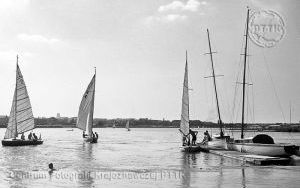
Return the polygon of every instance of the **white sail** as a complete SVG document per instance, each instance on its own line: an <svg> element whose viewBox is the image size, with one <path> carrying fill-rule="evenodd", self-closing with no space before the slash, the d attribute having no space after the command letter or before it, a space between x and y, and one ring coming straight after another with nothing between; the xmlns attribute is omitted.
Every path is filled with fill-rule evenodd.
<svg viewBox="0 0 300 188"><path fill-rule="evenodd" d="M10 114L8 124L5 135L4 139L15 138L21 133L31 130L35 128L33 113L32 114L32 109L30 101L26 87L24 80L24 79L18 65L17 63L16 80L16 85Z"/></svg>
<svg viewBox="0 0 300 188"><path fill-rule="evenodd" d="M182 103L181 116L180 129L183 135L183 136L188 135L189 131L189 96L188 79L188 67L187 62L186 60L185 70L184 79L183 88Z"/></svg>
<svg viewBox="0 0 300 188"><path fill-rule="evenodd" d="M127 121L126 125L126 129L130 129L129 126L129 121Z"/></svg>
<svg viewBox="0 0 300 188"><path fill-rule="evenodd" d="M95 75L94 75L85 92L82 98L80 105L78 114L76 127L83 130L87 132L88 135L92 135L93 121L94 104L95 90Z"/></svg>

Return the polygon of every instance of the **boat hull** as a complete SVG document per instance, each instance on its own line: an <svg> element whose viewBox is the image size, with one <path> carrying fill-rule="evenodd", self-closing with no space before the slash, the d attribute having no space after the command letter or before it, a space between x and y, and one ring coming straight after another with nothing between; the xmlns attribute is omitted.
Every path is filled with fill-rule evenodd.
<svg viewBox="0 0 300 188"><path fill-rule="evenodd" d="M291 157L289 156L294 155L299 151L299 147L291 144L270 144L250 143L230 143L227 145L231 145L229 147L230 149L244 153L249 153L257 155L261 155L275 157Z"/></svg>
<svg viewBox="0 0 300 188"><path fill-rule="evenodd" d="M2 145L5 146L22 146L35 145L39 145L43 144L43 140L22 140L16 139L18 140L2 140Z"/></svg>
<svg viewBox="0 0 300 188"><path fill-rule="evenodd" d="M213 149L223 149L227 150L228 149L227 144L227 140L229 139L225 138L215 138L213 137L211 141L206 142L207 147Z"/></svg>
<svg viewBox="0 0 300 188"><path fill-rule="evenodd" d="M86 137L88 138L84 138L84 141L90 143L97 143L98 138Z"/></svg>
<svg viewBox="0 0 300 188"><path fill-rule="evenodd" d="M182 146L182 151L185 152L189 153L202 152L206 152L210 151L205 147L207 146L201 145L196 145L194 146Z"/></svg>

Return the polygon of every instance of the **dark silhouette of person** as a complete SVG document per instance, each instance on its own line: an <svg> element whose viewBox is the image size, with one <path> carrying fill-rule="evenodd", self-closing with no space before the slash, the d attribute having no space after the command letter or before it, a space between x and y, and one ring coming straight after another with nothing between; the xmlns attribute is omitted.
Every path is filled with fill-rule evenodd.
<svg viewBox="0 0 300 188"><path fill-rule="evenodd" d="M86 135L84 130L82 136L83 134L83 138L86 138L87 137L87 133Z"/></svg>
<svg viewBox="0 0 300 188"><path fill-rule="evenodd" d="M28 140L31 140L32 138L32 133L30 132L28 136Z"/></svg>
<svg viewBox="0 0 300 188"><path fill-rule="evenodd" d="M25 136L24 133L22 133L21 138L21 140L25 140Z"/></svg>
<svg viewBox="0 0 300 188"><path fill-rule="evenodd" d="M98 133L96 131L95 134L96 139L98 139Z"/></svg>
<svg viewBox="0 0 300 188"><path fill-rule="evenodd" d="M33 139L36 140L39 138L34 134L36 133L31 134L33 135Z"/></svg>
<svg viewBox="0 0 300 188"><path fill-rule="evenodd" d="M191 134L192 138L192 145L196 145L197 136L198 132L196 131L192 131L190 128L189 130L189 134Z"/></svg>

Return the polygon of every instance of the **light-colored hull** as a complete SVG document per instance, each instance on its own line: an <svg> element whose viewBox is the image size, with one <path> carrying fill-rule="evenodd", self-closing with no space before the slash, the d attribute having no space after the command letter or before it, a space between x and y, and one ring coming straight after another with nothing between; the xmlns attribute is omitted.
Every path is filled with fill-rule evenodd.
<svg viewBox="0 0 300 188"><path fill-rule="evenodd" d="M229 145L229 149L245 153L249 153L257 155L261 155L275 157L288 157L295 154L297 150L295 145L287 144L269 144L251 143L230 143Z"/></svg>
<svg viewBox="0 0 300 188"><path fill-rule="evenodd" d="M227 143L226 139L221 139L213 138L212 141L208 141L207 144L208 148L212 149L216 148L214 149L223 149L227 150L228 149L227 144Z"/></svg>

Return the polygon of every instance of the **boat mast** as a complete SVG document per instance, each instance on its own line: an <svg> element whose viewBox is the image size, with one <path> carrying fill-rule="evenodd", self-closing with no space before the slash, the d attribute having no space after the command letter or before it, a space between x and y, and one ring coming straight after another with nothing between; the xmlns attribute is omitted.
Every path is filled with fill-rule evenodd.
<svg viewBox="0 0 300 188"><path fill-rule="evenodd" d="M91 125L93 128L93 121L94 107L95 95L96 81L96 67L94 67L95 74L94 77L95 75L94 82L93 94L92 105L92 112L91 117L92 115L91 119L92 123L91 121Z"/></svg>
<svg viewBox="0 0 300 188"><path fill-rule="evenodd" d="M290 124L291 126L292 118L292 109L291 102L289 102L290 112Z"/></svg>
<svg viewBox="0 0 300 188"><path fill-rule="evenodd" d="M16 78L15 93L15 100L14 98L15 102L15 111L14 109L15 115L15 133L14 137L15 139L18 135L17 130L17 90L18 74L18 55L15 57L17 58L16 65Z"/></svg>
<svg viewBox="0 0 300 188"><path fill-rule="evenodd" d="M220 136L222 137L224 135L223 130L223 126L220 113L218 97L217 90L215 75L213 59L212 54L213 52L211 50L211 45L209 31L207 28L208 43L209 45L209 52L211 61L212 73L213 80L215 93L216 102L218 115L218 123L220 126Z"/></svg>
<svg viewBox="0 0 300 188"><path fill-rule="evenodd" d="M242 101L242 120L241 135L241 139L245 138L244 137L244 128L245 124L244 121L244 117L245 109L244 111L245 105L245 93L246 77L246 71L247 55L248 39L248 30L249 14L249 7L247 11L246 29L245 40L246 38L245 42L244 55L243 53L244 57L244 62L243 79L243 83L242 81L243 86Z"/></svg>

